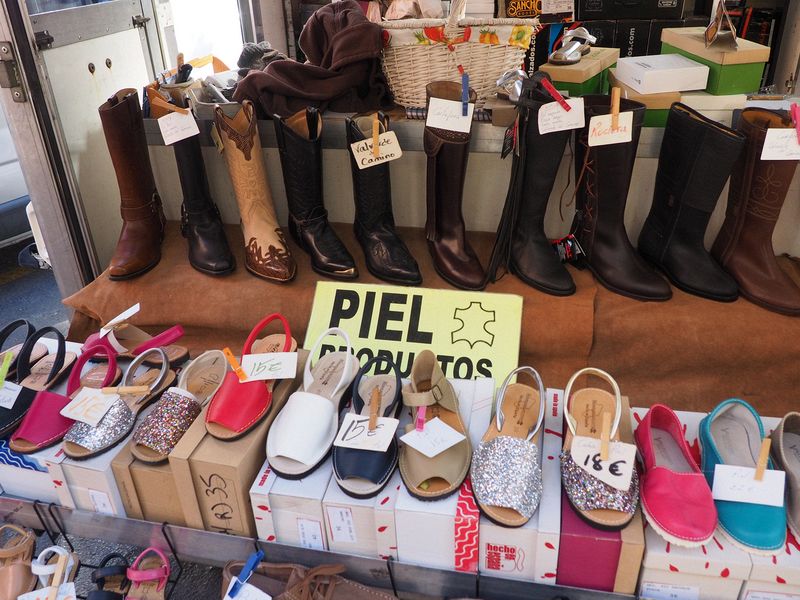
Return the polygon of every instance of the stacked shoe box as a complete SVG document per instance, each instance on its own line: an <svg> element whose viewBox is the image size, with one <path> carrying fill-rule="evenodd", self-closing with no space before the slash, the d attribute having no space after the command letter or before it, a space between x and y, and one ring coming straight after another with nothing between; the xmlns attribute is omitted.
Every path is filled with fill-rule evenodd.
<svg viewBox="0 0 800 600"><path fill-rule="evenodd" d="M47 503L54 502L63 506L74 507L71 494L64 480L60 465L66 456L61 448L60 444L29 455L18 454L10 449L8 445L8 440L0 440L0 486L6 495L16 496L24 499L37 500Z"/></svg>
<svg viewBox="0 0 800 600"><path fill-rule="evenodd" d="M478 570L479 556L479 512L472 493L471 485L467 479L459 491L444 499L432 501L422 501L411 496L404 485L401 489L395 507L395 518L397 534L398 558L402 562L437 568L474 572ZM473 448L479 443L488 426L491 415L495 389L494 379L485 378L471 381L461 380L451 380L459 400L460 415L468 431Z"/></svg>
<svg viewBox="0 0 800 600"><path fill-rule="evenodd" d="M706 117L729 127L732 125L732 116L734 110L741 109L745 107L747 100L746 94L714 95L704 91L694 91L692 92L682 92L680 100L682 103L700 112Z"/></svg>
<svg viewBox="0 0 800 600"><path fill-rule="evenodd" d="M711 542L698 548L687 548L666 542L650 527L645 527L646 546L638 593L641 598L695 598L699 600L736 600L751 571L751 555L735 547L718 531ZM698 436L700 422L707 413L675 411L684 428L684 436L695 460L700 463L700 446ZM648 412L648 408L633 408L634 428Z"/></svg>

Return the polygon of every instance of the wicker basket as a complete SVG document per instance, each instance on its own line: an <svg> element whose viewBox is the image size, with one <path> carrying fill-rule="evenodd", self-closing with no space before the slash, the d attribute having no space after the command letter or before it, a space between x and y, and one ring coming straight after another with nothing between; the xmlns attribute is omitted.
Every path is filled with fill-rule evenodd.
<svg viewBox="0 0 800 600"><path fill-rule="evenodd" d="M497 79L507 71L521 67L527 48L505 42L483 43L473 38L471 29L469 40L451 44L444 43L399 45L385 47L383 54L383 69L397 104L407 107L420 107L426 105L426 85L433 81L442 80L461 81L458 66L462 65L470 77L470 85L477 93L477 107L482 106L487 97L495 91ZM532 27L534 34L539 28L539 19L459 19L467 0L453 0L450 16L446 19L416 19L385 21L381 25L391 36L401 31L420 32L428 28L444 27L446 39L451 40L464 36L467 28L473 28L476 36L492 27L523 26Z"/></svg>

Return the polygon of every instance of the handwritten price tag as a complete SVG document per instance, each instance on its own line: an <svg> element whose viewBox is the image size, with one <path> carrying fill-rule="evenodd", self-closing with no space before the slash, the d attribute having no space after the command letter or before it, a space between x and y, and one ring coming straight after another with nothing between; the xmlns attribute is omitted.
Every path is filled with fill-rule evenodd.
<svg viewBox="0 0 800 600"><path fill-rule="evenodd" d="M121 397L117 394L103 394L100 389L83 387L78 393L73 400L60 411L60 414L66 418L85 423L92 427L96 427L115 402Z"/></svg>
<svg viewBox="0 0 800 600"><path fill-rule="evenodd" d="M241 364L242 368L247 375L246 381L289 379L296 377L297 367L297 352L279 352L277 353L269 353L251 354L243 355Z"/></svg>
<svg viewBox="0 0 800 600"><path fill-rule="evenodd" d="M468 112L467 116L462 116L462 103L457 101L446 100L438 98L431 98L428 110L428 114L426 122L426 126L464 133L469 133L471 128L474 109L474 104L470 103L468 106Z"/></svg>
<svg viewBox="0 0 800 600"><path fill-rule="evenodd" d="M589 147L629 142L632 140L633 122L633 112L621 112L619 115L618 127L616 131L612 129L611 115L600 115L590 118L588 142Z"/></svg>
<svg viewBox="0 0 800 600"><path fill-rule="evenodd" d="M538 114L538 127L540 134L545 134L558 131L573 129L583 128L585 124L584 106L584 102L583 98L566 99L572 110L566 111L559 103L555 102L547 103L540 107Z"/></svg>
<svg viewBox="0 0 800 600"><path fill-rule="evenodd" d="M248 583L244 583L239 589L239 590L235 597L236 600L272 600L271 596ZM237 580L236 578L232 578L225 595L224 600L231 600L230 592L234 584Z"/></svg>
<svg viewBox="0 0 800 600"><path fill-rule="evenodd" d="M761 156L761 160L800 160L800 143L798 140L797 131L793 128L769 128L767 130Z"/></svg>
<svg viewBox="0 0 800 600"><path fill-rule="evenodd" d="M75 600L77 596L74 582L69 582L59 586L56 598L58 600ZM41 589L18 596L16 600L47 600L51 591L53 586Z"/></svg>
<svg viewBox="0 0 800 600"><path fill-rule="evenodd" d="M785 472L771 469L765 470L761 482L755 479L755 468L720 464L716 464L712 489L713 499L723 500L780 507L784 506Z"/></svg>
<svg viewBox="0 0 800 600"><path fill-rule="evenodd" d="M570 452L575 463L590 475L619 490L624 491L629 489L632 477L636 452L636 445L613 441L609 445L609 460L605 461L600 460L600 454L601 440L594 438L582 436L574 436Z"/></svg>
<svg viewBox="0 0 800 600"><path fill-rule="evenodd" d="M199 129L193 116L190 112L186 114L179 112L173 112L162 117L157 120L165 145L171 145L182 140L199 134Z"/></svg>
<svg viewBox="0 0 800 600"><path fill-rule="evenodd" d="M356 449L383 452L387 450L399 424L399 420L387 417L378 417L377 426L373 431L369 431L369 416L363 416L350 412L345 414L342 424L334 442L334 446Z"/></svg>
<svg viewBox="0 0 800 600"><path fill-rule="evenodd" d="M361 170L398 159L403 155L396 134L392 130L379 135L379 157L373 156L373 143L372 139L368 139L351 144L351 150L354 156L357 166Z"/></svg>
<svg viewBox="0 0 800 600"><path fill-rule="evenodd" d="M22 388L20 385L6 380L0 389L0 407L10 410L12 409Z"/></svg>
<svg viewBox="0 0 800 600"><path fill-rule="evenodd" d="M404 443L417 450L429 458L432 458L465 439L465 436L454 429L437 417L427 422L426 422L422 431L414 430L411 431L400 438Z"/></svg>
<svg viewBox="0 0 800 600"><path fill-rule="evenodd" d="M112 319L104 326L100 329L100 338L104 337L118 325L126 321L136 314L140 311L140 304L136 303Z"/></svg>

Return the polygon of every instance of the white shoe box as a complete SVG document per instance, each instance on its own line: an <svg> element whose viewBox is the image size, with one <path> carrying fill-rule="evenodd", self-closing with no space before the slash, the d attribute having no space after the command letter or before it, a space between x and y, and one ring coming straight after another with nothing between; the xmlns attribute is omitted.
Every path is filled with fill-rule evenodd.
<svg viewBox="0 0 800 600"><path fill-rule="evenodd" d="M65 457L60 444L44 449L32 454L22 455L14 452L9 448L7 440L0 440L0 489L4 490L5 494L31 500L38 500L45 503L54 502L66 507L74 508L71 494L63 476L60 466Z"/></svg>
<svg viewBox="0 0 800 600"><path fill-rule="evenodd" d="M257 534L258 539L270 542L276 541L276 537L271 505L270 504L269 493L278 478L277 474L273 471L266 460L260 470L249 491Z"/></svg>
<svg viewBox="0 0 800 600"><path fill-rule="evenodd" d="M618 60L615 75L618 80L641 94L650 94L679 91L701 90L706 87L709 71L708 67L690 59L678 54L666 54L635 57L623 57Z"/></svg>
<svg viewBox="0 0 800 600"><path fill-rule="evenodd" d="M444 499L432 501L424 501L414 498L403 485L395 506L395 517L397 532L398 559L402 562L444 569L477 572L479 560L479 515L470 486L465 483L459 491ZM495 388L494 380L487 378L472 380L451 380L459 399L459 410L470 437L473 448L477 445L488 427L493 405Z"/></svg>
<svg viewBox="0 0 800 600"><path fill-rule="evenodd" d="M345 494L337 484L335 477L331 478L323 500L323 509L330 550L374 558L386 559L390 557L397 559L397 541L394 511L403 484L399 471L395 471L384 489L375 497L367 499L356 499Z"/></svg>
<svg viewBox="0 0 800 600"><path fill-rule="evenodd" d="M771 556L750 555L753 565L749 580L745 582L740 598L742 600L800 600L800 542L789 529L787 533L787 542L782 550Z"/></svg>

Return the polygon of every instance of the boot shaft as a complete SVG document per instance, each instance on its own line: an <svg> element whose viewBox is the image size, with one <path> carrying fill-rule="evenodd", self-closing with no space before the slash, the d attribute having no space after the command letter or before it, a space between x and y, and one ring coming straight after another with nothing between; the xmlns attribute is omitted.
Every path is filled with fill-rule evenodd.
<svg viewBox="0 0 800 600"><path fill-rule="evenodd" d="M183 203L188 213L201 213L214 208L214 203L211 197L199 139L199 136L193 136L176 142L173 146L181 188L183 195Z"/></svg>
<svg viewBox="0 0 800 600"><path fill-rule="evenodd" d="M355 221L365 227L372 228L378 224L386 223L393 227L394 223L392 212L390 174L390 167L388 163L379 164L360 169L352 152L350 157L356 215ZM372 130L374 121L374 114L378 114L379 131L384 132L389 130L389 119L383 112L356 116L347 119L346 126L348 148L352 144L365 141L372 138Z"/></svg>
<svg viewBox="0 0 800 600"><path fill-rule="evenodd" d="M323 124L322 117L317 109L309 107L296 113L288 118L274 117L275 126L289 211L294 219L302 221L315 217L324 210L322 175L322 156L321 137Z"/></svg>

